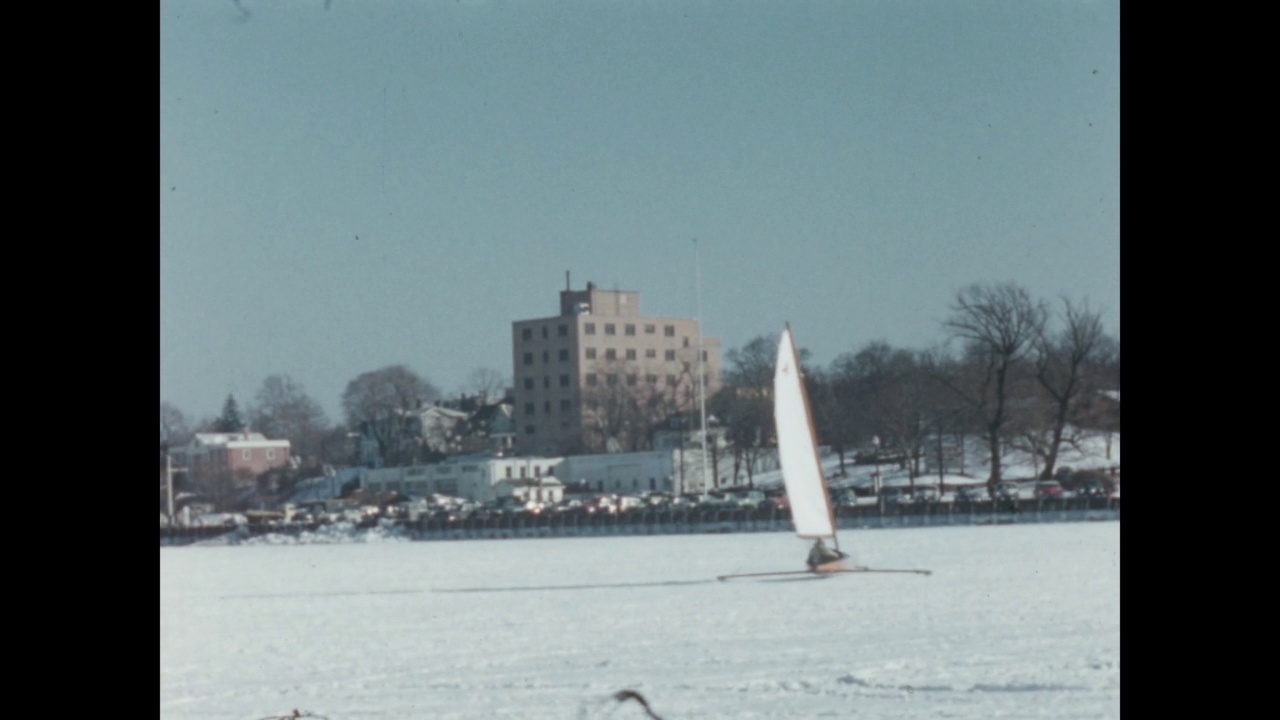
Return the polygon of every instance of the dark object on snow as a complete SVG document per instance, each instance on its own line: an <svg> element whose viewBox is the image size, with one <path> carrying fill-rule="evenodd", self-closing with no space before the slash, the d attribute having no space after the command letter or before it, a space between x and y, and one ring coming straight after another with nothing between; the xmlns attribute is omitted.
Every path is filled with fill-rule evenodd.
<svg viewBox="0 0 1280 720"><path fill-rule="evenodd" d="M637 701L643 708L649 717L658 720L662 719L651 710L645 698L638 692L631 690L622 690L614 694L615 701L623 702L629 699Z"/></svg>

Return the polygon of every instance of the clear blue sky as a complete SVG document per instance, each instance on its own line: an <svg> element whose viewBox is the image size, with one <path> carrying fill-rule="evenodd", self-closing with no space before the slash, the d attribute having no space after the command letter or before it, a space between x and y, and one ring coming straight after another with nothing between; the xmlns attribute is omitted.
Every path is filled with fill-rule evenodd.
<svg viewBox="0 0 1280 720"><path fill-rule="evenodd" d="M639 291L644 314L693 316L696 308L693 238L699 239L703 327L729 350L791 322L799 342L821 365L874 339L921 349L943 339L940 324L957 290L974 282L1014 281L1047 301L1065 293L1102 309L1107 331L1119 336L1119 3L1114 0L832 2L639 0L576 2L331 0L241 0L228 2L160 3L160 397L195 418L216 415L229 391L246 404L268 374L289 373L340 422L339 398L348 381L364 371L403 362L452 395L481 366L510 375L510 322L555 314L565 281Z"/></svg>

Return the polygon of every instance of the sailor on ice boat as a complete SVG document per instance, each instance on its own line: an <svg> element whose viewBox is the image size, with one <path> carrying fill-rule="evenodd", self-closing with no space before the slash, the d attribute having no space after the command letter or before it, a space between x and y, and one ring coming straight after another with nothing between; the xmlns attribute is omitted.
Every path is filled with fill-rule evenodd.
<svg viewBox="0 0 1280 720"><path fill-rule="evenodd" d="M814 540L807 560L808 570L742 574L719 576L720 581L736 577L807 574L823 576L833 573L864 572L903 572L929 574L928 570L873 569L855 565L839 547L834 516L829 500L817 449L816 436L793 337L788 323L782 334L779 344L774 380L775 423L780 464L796 533L801 538ZM834 547L825 545L829 539Z"/></svg>

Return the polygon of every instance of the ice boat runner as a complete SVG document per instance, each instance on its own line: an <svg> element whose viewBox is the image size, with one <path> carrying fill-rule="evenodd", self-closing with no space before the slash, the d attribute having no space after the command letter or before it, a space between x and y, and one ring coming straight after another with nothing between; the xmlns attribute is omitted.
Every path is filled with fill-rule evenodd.
<svg viewBox="0 0 1280 720"><path fill-rule="evenodd" d="M830 503L819 458L812 416L789 323L785 328L780 339L774 378L774 409L779 459L796 533L801 538L814 541L807 560L808 570L719 576L720 580L738 577L811 573L819 575L844 572L905 572L929 574L928 570L876 570L855 565L839 547L834 515Z"/></svg>

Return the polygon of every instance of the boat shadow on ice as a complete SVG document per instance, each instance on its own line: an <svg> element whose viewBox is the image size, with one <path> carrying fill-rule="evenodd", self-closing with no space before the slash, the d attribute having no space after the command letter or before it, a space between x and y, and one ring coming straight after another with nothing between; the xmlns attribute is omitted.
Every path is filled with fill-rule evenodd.
<svg viewBox="0 0 1280 720"><path fill-rule="evenodd" d="M883 690L910 693L921 692L941 693L952 692L993 693L1076 691L1089 690L1085 687L1051 683L1038 683L1034 682L997 684L980 683L965 687L958 687L947 685L923 685L882 683L865 680L850 673L837 678L838 683L876 690Z"/></svg>
<svg viewBox="0 0 1280 720"><path fill-rule="evenodd" d="M610 589L623 588L664 587L712 584L714 580L661 581L647 582L608 583L560 585L526 586L491 587L453 588L438 588L431 591L437 593L476 593L499 592L534 592L572 590Z"/></svg>

